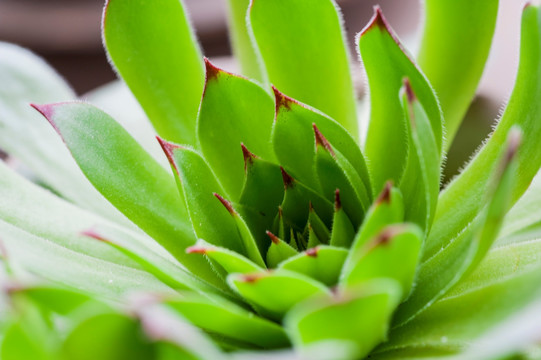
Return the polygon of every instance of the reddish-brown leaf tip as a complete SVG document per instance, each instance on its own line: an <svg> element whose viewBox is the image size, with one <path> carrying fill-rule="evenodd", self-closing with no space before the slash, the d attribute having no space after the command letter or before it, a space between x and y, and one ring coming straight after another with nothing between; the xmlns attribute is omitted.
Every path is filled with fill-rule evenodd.
<svg viewBox="0 0 541 360"><path fill-rule="evenodd" d="M294 183L294 179L286 172L284 168L280 166L280 168L284 184L286 190L291 187L292 187Z"/></svg>
<svg viewBox="0 0 541 360"><path fill-rule="evenodd" d="M232 216L236 216L236 212L233 207L230 201L229 201L225 199L220 195L216 193L213 193L213 194L222 204L228 211Z"/></svg>
<svg viewBox="0 0 541 360"><path fill-rule="evenodd" d="M388 180L385 184L384 188L380 195L378 197L375 202L378 205L384 203L388 203L390 202L390 198L391 192L393 186L393 182Z"/></svg>
<svg viewBox="0 0 541 360"><path fill-rule="evenodd" d="M83 231L79 234L102 242L111 244L112 242L101 235L94 230L93 229L90 229Z"/></svg>
<svg viewBox="0 0 541 360"><path fill-rule="evenodd" d="M410 81L408 77L404 78L403 83L404 88L409 104L410 104L414 103L417 99L416 95L415 94Z"/></svg>
<svg viewBox="0 0 541 360"><path fill-rule="evenodd" d="M312 125L314 132L315 136L316 148L321 147L322 147L328 151L331 155L331 156L335 157L335 153L327 139L325 138L318 128L314 122Z"/></svg>
<svg viewBox="0 0 541 360"><path fill-rule="evenodd" d="M276 245L280 243L280 239L275 235L271 232L267 230L266 233L274 244L276 244Z"/></svg>
<svg viewBox="0 0 541 360"><path fill-rule="evenodd" d="M281 92L274 86L272 86L272 90L273 90L275 96L275 100L276 108L275 107L276 114L278 114L280 110L290 110L293 103L296 103L296 101L290 97L289 97Z"/></svg>
<svg viewBox="0 0 541 360"><path fill-rule="evenodd" d="M405 225L401 224L397 224L399 225L394 225L388 226L381 231L375 238L373 244L374 247L380 246L384 246L390 244L393 238L394 238L400 234L405 231Z"/></svg>
<svg viewBox="0 0 541 360"><path fill-rule="evenodd" d="M267 274L262 272L260 273L245 274L239 277L239 279L241 282L248 283L254 283L268 275Z"/></svg>
<svg viewBox="0 0 541 360"><path fill-rule="evenodd" d="M246 171L248 163L249 164L252 164L255 158L256 160L257 156L248 150L244 143L241 143L241 146L243 154L245 169Z"/></svg>
<svg viewBox="0 0 541 360"><path fill-rule="evenodd" d="M374 13L368 24L363 29L360 34L360 36L362 36L367 32L376 27L382 28L388 30L389 26L384 16L381 8L379 5L375 5L373 9L374 9Z"/></svg>
<svg viewBox="0 0 541 360"><path fill-rule="evenodd" d="M340 191L341 190L337 189L335 191L335 204L334 202L335 207L335 211L339 211L342 207L340 195Z"/></svg>
<svg viewBox="0 0 541 360"><path fill-rule="evenodd" d="M157 139L169 162L174 169L178 170L174 158L174 150L177 149L182 148L181 146L171 143L158 136L156 136L156 140Z"/></svg>
<svg viewBox="0 0 541 360"><path fill-rule="evenodd" d="M204 57L204 61L206 70L206 82L210 81L210 80L218 78L219 75L223 70L214 65L207 57Z"/></svg>
<svg viewBox="0 0 541 360"><path fill-rule="evenodd" d="M196 245L187 248L186 251L187 254L198 254L205 255L211 250L207 247L199 246L200 245Z"/></svg>
<svg viewBox="0 0 541 360"><path fill-rule="evenodd" d="M318 247L314 247L314 248L307 249L305 252L306 256L311 257L317 257L318 255L319 248Z"/></svg>
<svg viewBox="0 0 541 360"><path fill-rule="evenodd" d="M57 133L61 135L60 131L57 125L54 121L53 119L55 111L55 107L59 104L46 104L40 105L31 103L30 106L36 110L43 116L44 116L49 123L50 123Z"/></svg>

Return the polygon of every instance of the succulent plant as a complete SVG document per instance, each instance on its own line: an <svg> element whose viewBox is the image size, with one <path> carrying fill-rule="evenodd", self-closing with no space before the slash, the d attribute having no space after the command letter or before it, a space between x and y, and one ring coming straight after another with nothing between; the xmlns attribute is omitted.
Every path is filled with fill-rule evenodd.
<svg viewBox="0 0 541 360"><path fill-rule="evenodd" d="M4 298L1 321L1 359L384 359L453 358L462 359L539 358L541 265L539 168L541 161L541 10L529 4L523 10L520 63L515 88L493 133L457 177L440 191L441 171L448 148L474 96L491 44L498 7L498 0L426 0L424 33L417 59L407 52L379 9L356 40L368 82L364 116L354 91L349 55L340 12L333 0L230 0L231 40L244 76L225 71L202 56L180 0L129 1L109 0L104 9L103 34L110 61L144 110L144 117L121 96L116 84L89 95L86 101L57 102L76 98L67 85L36 56L11 44L0 45L0 146L26 166L35 184L0 162L0 237L2 246ZM91 102L112 112L121 124ZM152 126L159 136L153 143Z"/></svg>

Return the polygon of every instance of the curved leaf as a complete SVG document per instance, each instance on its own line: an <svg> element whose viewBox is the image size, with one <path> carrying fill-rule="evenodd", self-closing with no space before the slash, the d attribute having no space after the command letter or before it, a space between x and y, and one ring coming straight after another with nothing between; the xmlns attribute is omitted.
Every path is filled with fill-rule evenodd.
<svg viewBox="0 0 541 360"><path fill-rule="evenodd" d="M194 144L196 119L204 83L204 68L201 54L181 0L157 0L151 1L107 0L103 16L103 39L112 63L135 95L159 134L166 139L179 143Z"/></svg>
<svg viewBox="0 0 541 360"><path fill-rule="evenodd" d="M322 111L344 126L353 138L358 139L355 97L350 71L347 47L341 24L341 17L333 0L252 0L249 13L250 25L261 54L270 82L289 95Z"/></svg>

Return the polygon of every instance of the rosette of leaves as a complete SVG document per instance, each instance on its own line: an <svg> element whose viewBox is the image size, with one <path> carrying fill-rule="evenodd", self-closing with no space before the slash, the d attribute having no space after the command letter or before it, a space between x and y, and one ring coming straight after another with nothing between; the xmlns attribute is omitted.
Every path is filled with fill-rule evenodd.
<svg viewBox="0 0 541 360"><path fill-rule="evenodd" d="M472 99L489 52L499 1L427 0L425 30L417 60L405 50L379 9L356 40L368 82L369 117L360 116L350 74L351 67L340 14L332 0L230 0L231 40L245 76L228 73L202 57L181 1L176 0L142 1L110 0L105 6L103 24L104 42L112 63L138 101L159 136L157 142L148 142L151 130L111 87L89 96L89 100L109 109L122 122L87 102L54 102L75 98L72 92L46 65L24 50L3 43L0 55L0 145L32 171L37 186L0 163L0 236L5 247L3 277L6 316L2 319L2 359L271 359L390 359L447 357L489 359L517 355L534 357L539 333L539 306L541 266L537 175L541 162L541 11L530 4L523 11L520 64L514 92L495 130L460 174L440 192L441 167L448 147ZM35 284L29 274L54 281L55 285ZM158 142L165 154L155 154Z"/></svg>

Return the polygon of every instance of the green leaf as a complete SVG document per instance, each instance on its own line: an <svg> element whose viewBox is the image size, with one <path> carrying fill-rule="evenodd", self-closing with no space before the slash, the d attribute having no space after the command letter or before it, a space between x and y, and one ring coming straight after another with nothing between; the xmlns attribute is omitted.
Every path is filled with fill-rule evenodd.
<svg viewBox="0 0 541 360"><path fill-rule="evenodd" d="M342 205L342 199L341 201L340 191L337 189L335 193L335 210L333 218L332 230L331 235L330 241L330 245L345 248L349 248L354 239L356 226L353 225L350 219L346 213Z"/></svg>
<svg viewBox="0 0 541 360"><path fill-rule="evenodd" d="M392 280L378 279L359 287L337 295L331 299L327 298L315 298L297 306L285 317L285 326L296 345L301 346L320 341L332 339L348 340L358 344L358 352L354 358L363 358L380 342L386 339L389 320L402 295L400 286Z"/></svg>
<svg viewBox="0 0 541 360"><path fill-rule="evenodd" d="M398 185L403 175L408 155L408 136L401 102L398 96L404 77L408 78L426 113L430 122L439 154L442 150L442 128L443 118L436 98L427 80L407 53L384 18L380 8L376 6L374 16L371 21L359 35L359 48L368 79L370 98L370 123L366 139L365 153L371 164L370 168L373 181L374 192L379 192L386 181L391 180Z"/></svg>
<svg viewBox="0 0 541 360"><path fill-rule="evenodd" d="M0 90L0 148L29 167L38 180L68 200L82 207L102 214L123 224L130 223L95 190L84 176L62 142L51 127L30 107L28 103L47 103L57 101L73 100L77 97L62 78L40 58L28 51L11 44L0 42L0 75L3 85Z"/></svg>
<svg viewBox="0 0 541 360"><path fill-rule="evenodd" d="M367 213L363 223L360 228L355 237L342 271L340 279L341 282L346 279L357 264L362 256L365 245L388 225L400 223L404 222L404 204L402 196L400 192L397 188L393 188L391 183L388 182L382 192Z"/></svg>
<svg viewBox="0 0 541 360"><path fill-rule="evenodd" d="M173 0L140 1L136 2L124 0L107 0L103 18L103 33L104 43L114 66L133 92L159 134L170 141L189 144L195 144L195 128L198 109L204 84L204 69L201 53L181 1Z"/></svg>
<svg viewBox="0 0 541 360"><path fill-rule="evenodd" d="M232 303L217 299L208 300L200 297L186 294L180 299L167 300L166 304L178 312L191 323L207 332L224 336L224 337L248 343L265 348L274 348L287 346L289 341L282 327L270 321L253 315L253 313Z"/></svg>
<svg viewBox="0 0 541 360"><path fill-rule="evenodd" d="M509 131L513 125L519 125L523 132L523 145L517 155L517 161L516 184L512 191L511 205L515 203L526 190L541 165L541 153L537 145L541 132L541 104L538 100L541 96L541 22L539 8L532 6L527 6L524 10L522 21L521 51L519 69L515 87L502 118L499 122L493 134L481 150L458 177L448 185L439 198L433 226L425 247L424 256L425 261L446 245L469 224L486 205L483 200L484 192L490 182L491 169L499 157Z"/></svg>
<svg viewBox="0 0 541 360"><path fill-rule="evenodd" d="M417 278L415 290L405 303L401 305L394 319L396 325L399 326L409 321L427 308L444 294L463 277L474 269L484 257L493 243L497 236L504 217L510 207L511 198L516 179L516 171L519 159L517 153L521 135L520 130L512 129L510 133L498 167L492 171L494 180L489 191L485 193L487 207L470 225L447 246L441 250L428 260L421 264Z"/></svg>
<svg viewBox="0 0 541 360"><path fill-rule="evenodd" d="M541 243L538 239L533 241L503 246L492 250L487 257L474 272L454 287L451 291L421 314L410 322L391 331L389 342L381 346L376 352L382 355L397 349L396 358L401 358L401 352L428 345L450 349L462 348L489 330L539 297L541 293L541 265L539 256Z"/></svg>
<svg viewBox="0 0 541 360"><path fill-rule="evenodd" d="M369 280L373 278L377 278L381 277L394 279L400 284L402 289L403 299L407 298L411 291L415 276L424 234L420 228L413 224L400 224L385 227L382 231L363 247L362 252L358 257L358 261L348 274L341 282L343 287L350 287Z"/></svg>
<svg viewBox="0 0 541 360"><path fill-rule="evenodd" d="M347 47L341 24L341 17L335 4L330 0L256 0L251 3L249 15L251 27L271 83L289 95L322 111L344 126L354 138L358 138L355 97L350 71Z"/></svg>
<svg viewBox="0 0 541 360"><path fill-rule="evenodd" d="M271 161L275 158L271 143L271 133L274 116L274 103L272 97L260 86L248 80L219 69L205 59L206 67L206 83L198 117L197 128L197 137L203 154L220 181L233 200L237 201L240 196L243 184L244 172L244 165L241 146L243 144L262 158Z"/></svg>
<svg viewBox="0 0 541 360"><path fill-rule="evenodd" d="M284 241L268 231L267 234L271 240L271 244L269 248L266 256L267 262L269 268L275 268L281 263L289 258L296 256L298 253L298 251Z"/></svg>
<svg viewBox="0 0 541 360"><path fill-rule="evenodd" d="M426 0L425 7L424 30L418 60L421 67L435 90L442 108L445 120L446 147L449 148L462 120L472 101L490 51L498 10L498 0L485 0L472 2L467 0Z"/></svg>
<svg viewBox="0 0 541 360"><path fill-rule="evenodd" d="M207 256L210 259L217 263L224 268L227 273L250 273L262 271L266 268L265 264L260 265L256 264L243 256L237 253L227 249L211 245L203 240L199 240L196 245L187 249L188 254L198 254Z"/></svg>
<svg viewBox="0 0 541 360"><path fill-rule="evenodd" d="M243 74L248 77L263 83L268 82L267 76L262 67L260 54L256 44L252 39L251 29L247 25L247 19L250 0L228 0L229 35L232 49L234 56L239 62Z"/></svg>
<svg viewBox="0 0 541 360"><path fill-rule="evenodd" d="M310 108L283 94L273 87L276 99L276 118L273 130L272 139L275 153L279 163L301 181L317 191L319 185L313 163L316 151L315 145L314 124L321 131L336 150L348 161L358 174L366 188L370 190L370 179L363 155L351 135L340 125L328 117L314 109ZM372 195L369 190L367 194Z"/></svg>
<svg viewBox="0 0 541 360"><path fill-rule="evenodd" d="M361 224L365 211L369 206L370 199L369 195L371 191L366 189L361 179L348 162L341 155L336 153L332 146L314 124L314 129L316 140L315 170L323 193L328 200L334 200L336 190L339 189L343 200L341 203L345 212L353 224L355 230Z"/></svg>
<svg viewBox="0 0 541 360"><path fill-rule="evenodd" d="M310 277L330 287L336 285L344 262L349 252L345 249L328 246L317 246L290 258L280 263L277 268L293 271Z"/></svg>
<svg viewBox="0 0 541 360"><path fill-rule="evenodd" d="M279 320L296 304L313 296L330 296L329 290L322 284L304 275L281 269L265 273L243 274L232 274L228 276L228 283L262 315L274 320Z"/></svg>
<svg viewBox="0 0 541 360"><path fill-rule="evenodd" d="M140 331L137 321L124 315L113 313L107 313L94 316L84 321L71 331L64 342L62 350L63 358L67 359L88 360L100 359L109 360L116 360L121 358L140 359L150 359L154 357L154 350L150 342L143 337Z"/></svg>
<svg viewBox="0 0 541 360"><path fill-rule="evenodd" d="M185 248L196 243L188 218L188 214L182 198L178 193L173 179L122 127L106 114L94 107L84 103L74 102L35 106L47 119L63 139L76 161L92 184L116 207L137 225L156 240L183 264L208 281L217 281L204 260L186 256Z"/></svg>
<svg viewBox="0 0 541 360"><path fill-rule="evenodd" d="M247 255L234 219L230 213L234 209L224 206L224 204L216 194L225 194L225 192L214 176L206 160L194 150L160 140L161 145L169 159L178 182L180 192L183 194L195 234L200 238L212 244L224 247L239 253Z"/></svg>
<svg viewBox="0 0 541 360"><path fill-rule="evenodd" d="M405 219L419 225L427 234L430 229L436 208L440 187L440 166L441 160L433 132L425 111L414 93L408 79L404 85L402 97L403 107L408 129L410 149L408 153L408 162L400 186L404 198L404 202L409 205L405 208Z"/></svg>

